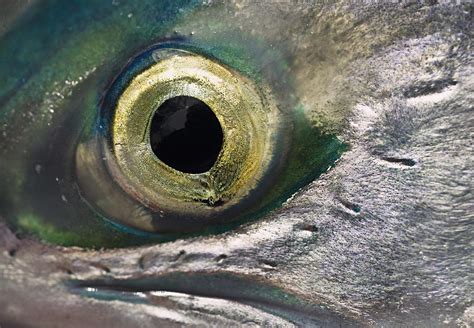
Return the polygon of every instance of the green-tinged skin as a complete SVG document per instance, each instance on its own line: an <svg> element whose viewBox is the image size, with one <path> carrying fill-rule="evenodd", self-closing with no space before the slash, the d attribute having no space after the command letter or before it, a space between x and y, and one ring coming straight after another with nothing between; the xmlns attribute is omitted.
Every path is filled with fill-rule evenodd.
<svg viewBox="0 0 474 328"><path fill-rule="evenodd" d="M27 214L20 214L18 220L18 224L25 232L29 232L35 234L40 238L59 245L70 246L74 246L80 244L83 237L79 236L74 233L64 232L59 230L53 226L47 223L42 221L33 215L25 213ZM88 245L95 245L101 242L101 239L95 239L95 235L90 235Z"/></svg>
<svg viewBox="0 0 474 328"><path fill-rule="evenodd" d="M277 207L300 188L333 165L343 149L340 142L333 136L323 134L321 129L313 127L303 114L305 110L296 98L286 97L293 94L293 79L281 49L275 49L259 35L250 35L212 16L212 10L223 11L223 5L216 5L209 13L192 2L124 4L117 8L109 3L97 2L97 8L92 10L92 3L85 8L78 2L59 5L53 2L35 6L31 15L23 18L23 27L4 36L3 46L12 51L2 53L0 69L3 76L8 76L0 92L2 103L1 143L2 155L0 181L1 189L2 215L22 232L35 234L47 242L88 247L117 247L171 240L177 237L176 233L139 233L140 225L130 224L136 229L130 229L110 217L106 211L97 212L94 202L88 199L87 190L83 190L76 171L75 153L78 142L88 142L88 138L93 138L102 97L108 90L110 83L131 58L163 39L185 39L186 49L218 61L243 74L260 87L269 86L270 95L281 113L285 128L280 132L276 126L274 134L286 133L272 153L273 158L249 159L249 163L272 161L278 175L267 173L264 165L258 175L272 174L271 181L266 182L270 189L262 195L249 196L248 202L255 203L238 215L226 218L225 214L209 227L202 227L192 236L225 231L249 220L255 220ZM172 230L186 232L186 226L177 219ZM73 9L74 13L63 20L48 21L52 17L63 17L65 12ZM255 183L250 175L239 184ZM199 22L204 20L203 14L207 15L206 26L200 26ZM31 38L44 40L42 48ZM103 181L91 181L91 188ZM181 212L190 213L184 204ZM66 30L59 28L59 24L69 26ZM230 163L236 157L229 157L226 161ZM20 82L21 88L11 91ZM24 209L30 213L25 220ZM12 67L22 67L13 73ZM31 107L25 112L17 109ZM150 166L149 171L160 172ZM179 202L174 211L179 213ZM110 124L109 131L115 128Z"/></svg>

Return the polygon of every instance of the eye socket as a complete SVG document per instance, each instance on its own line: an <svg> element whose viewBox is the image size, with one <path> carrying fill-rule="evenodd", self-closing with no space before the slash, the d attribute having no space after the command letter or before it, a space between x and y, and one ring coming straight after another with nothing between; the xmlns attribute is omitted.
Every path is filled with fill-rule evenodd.
<svg viewBox="0 0 474 328"><path fill-rule="evenodd" d="M270 44L246 34L230 34L222 31L199 39L167 41L141 53L119 69L130 57L130 49L142 49L149 44L150 36L144 32L141 39L133 43L137 34L127 34L132 45L120 39L110 42L116 46L103 47L108 41L108 34L100 34L104 43L95 44L98 34L80 34L82 42L71 42L64 46L65 52L43 63L46 68L32 75L27 88L20 88L2 108L2 118L0 178L0 214L21 234L32 234L45 241L66 246L104 248L140 245L228 231L241 224L257 220L283 204L289 197L333 165L345 147L335 136L323 133L310 120L307 109L301 104L296 91L301 85L295 82L286 57ZM222 144L214 162L208 170L200 172L185 172L167 163L154 152L152 145L153 119L167 100L191 97L206 105L217 119L222 132ZM122 96L140 75L171 60L176 60L189 66L168 65L168 76L180 73L164 87L147 88L148 80L135 90L134 106L121 106L125 110L134 110L132 115L116 115L118 102L127 100ZM162 172L170 177L157 193ZM194 182L198 190L183 186ZM218 190L215 194L203 193L207 190ZM205 81L195 77L213 77ZM23 131L20 136L13 131ZM161 35L159 30L152 35Z"/></svg>
<svg viewBox="0 0 474 328"><path fill-rule="evenodd" d="M127 226L150 232L185 232L194 231L207 225L231 221L254 204L257 195L263 193L272 183L265 182L275 172L276 166L272 166L272 160L279 142L284 122L282 115L263 88L257 86L246 77L215 61L189 51L169 47L163 48L158 46L139 55L125 68L112 85L102 104L99 120L99 128L94 136L77 147L76 164L78 182L82 195L93 208L106 217ZM122 205L118 212L116 205L119 201ZM129 73L136 70L136 74Z"/></svg>

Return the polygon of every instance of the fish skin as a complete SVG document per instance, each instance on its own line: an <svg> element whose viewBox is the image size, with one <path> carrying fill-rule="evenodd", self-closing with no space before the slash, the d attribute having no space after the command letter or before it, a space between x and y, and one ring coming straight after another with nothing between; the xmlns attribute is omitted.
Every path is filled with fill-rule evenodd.
<svg viewBox="0 0 474 328"><path fill-rule="evenodd" d="M384 24L380 31L389 31L392 24L429 17L430 25L415 32L405 29L408 36L398 35L380 43L378 48L360 56L349 55L342 74L329 66L324 74L336 74L334 79L318 79L315 62L305 69L302 63L320 60L321 54L292 61L296 79L300 95L308 110L315 123L330 127L351 146L335 167L300 191L281 208L263 219L220 235L199 237L155 245L123 249L93 251L55 246L27 238L18 238L3 224L0 229L0 325L41 327L60 326L72 327L218 325L317 325L331 327L344 325L386 327L412 326L421 327L470 327L473 321L472 220L474 201L472 193L473 170L472 117L473 74L470 22L465 13L472 13L472 5L404 6L380 3L366 6L354 4L323 8L328 12L350 12L361 19ZM210 286L208 294L178 293L179 281L170 282L169 290L145 290L145 303L132 301L121 294L112 294L116 301L84 296L70 285L70 281L81 281L84 286L95 286L102 281L129 283L148 276L160 280L173 272L207 277L209 286L216 283L216 274L248 281L249 289L261 284L296 297L295 305L282 308L285 301L264 293L263 300L276 306L260 307L249 298L233 299L231 291L215 292ZM266 17L271 22L274 11L285 14L290 23L297 13L283 4L271 4L268 13L245 1L227 5L254 19ZM316 99L312 91L322 81L330 81L330 88L317 90L334 102L318 112L320 97ZM333 113L341 107L327 90L344 90L352 96L342 100L350 109ZM325 305L325 316L312 318L306 309L307 304ZM301 21L315 19L310 4L299 6ZM308 38L294 46L299 50L312 38ZM358 25L372 37L369 26Z"/></svg>

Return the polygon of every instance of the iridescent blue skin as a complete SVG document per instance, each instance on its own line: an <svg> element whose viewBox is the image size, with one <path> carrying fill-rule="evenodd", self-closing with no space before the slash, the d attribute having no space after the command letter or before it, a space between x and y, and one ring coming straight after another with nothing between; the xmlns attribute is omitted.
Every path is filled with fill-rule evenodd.
<svg viewBox="0 0 474 328"><path fill-rule="evenodd" d="M252 322L259 325L352 326L450 326L472 322L471 227L473 166L472 131L472 5L407 6L382 4L360 5L330 5L257 2L203 4L199 1L119 1L37 1L0 35L0 273L0 326L146 326L196 324L235 325ZM260 83L268 83L280 107L290 112L293 127L286 169L277 177L265 210L241 219L237 224L187 236L156 239L109 223L114 221L95 214L82 198L75 184L74 161L75 144L97 132L97 111L113 80L131 58L162 40L185 42ZM148 245L99 250L60 247L54 244L102 247Z"/></svg>

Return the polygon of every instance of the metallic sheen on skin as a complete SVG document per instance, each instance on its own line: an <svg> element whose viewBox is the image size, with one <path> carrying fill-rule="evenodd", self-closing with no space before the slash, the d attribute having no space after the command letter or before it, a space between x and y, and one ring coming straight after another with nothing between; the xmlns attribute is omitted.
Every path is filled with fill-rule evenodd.
<svg viewBox="0 0 474 328"><path fill-rule="evenodd" d="M291 45L287 55L292 58L290 71L296 74L298 92L315 123L337 131L351 147L335 167L300 191L279 210L260 220L221 235L197 237L156 245L126 249L94 251L48 245L35 240L16 238L3 223L0 230L0 324L8 326L90 326L139 327L195 325L263 325L364 326L469 327L473 323L472 225L474 201L472 191L473 172L472 113L473 94L472 5L404 5L379 3L367 5L348 3L321 5L238 1L204 8L199 15L206 18L206 12L220 13L221 22L233 17L233 23L266 37L277 47ZM237 296L232 288L216 291L222 280L234 283L230 277L247 281L249 290L257 285L284 291L300 300L291 306L279 297L281 293L262 293L261 297ZM186 274L190 281L206 282L207 294L182 285L181 280L168 279L171 274ZM180 33L195 32L196 38L202 37L196 25L202 24L207 38L208 21L197 19L188 21L193 29L178 28ZM131 282L146 278L154 279L148 291L138 287ZM88 297L69 285L70 281L82 281L81 288L90 288ZM307 310L307 303L325 306L325 310Z"/></svg>

